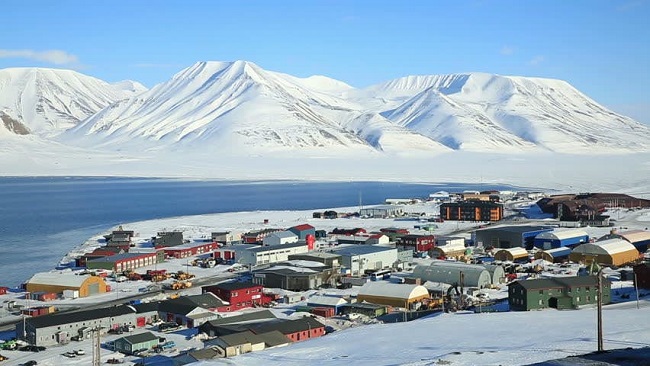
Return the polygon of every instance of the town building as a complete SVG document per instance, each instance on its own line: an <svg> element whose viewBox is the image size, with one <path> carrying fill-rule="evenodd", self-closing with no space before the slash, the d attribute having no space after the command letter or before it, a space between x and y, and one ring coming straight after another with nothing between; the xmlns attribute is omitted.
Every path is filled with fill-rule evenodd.
<svg viewBox="0 0 650 366"><path fill-rule="evenodd" d="M20 322L16 323L16 336L36 346L49 346L69 343L72 336L78 336L82 339L89 339L91 331L96 330L104 334L110 329L126 325L136 325L136 312L133 307L123 305L104 308L69 312L57 312L46 315L31 318L27 318Z"/></svg>
<svg viewBox="0 0 650 366"><path fill-rule="evenodd" d="M384 315L388 313L389 306L385 305L378 304L374 304L365 302L361 303L357 302L355 303L351 303L345 304L339 307L340 315L353 314L362 314L367 316L371 318L375 318Z"/></svg>
<svg viewBox="0 0 650 366"><path fill-rule="evenodd" d="M242 235L242 242L246 244L262 244L264 238L272 233L283 231L285 229L273 228L265 228L267 229L256 230L250 231Z"/></svg>
<svg viewBox="0 0 650 366"><path fill-rule="evenodd" d="M306 240L308 235L312 235L312 236L316 237L316 232L315 228L311 225L307 224L303 224L295 226L294 226L286 230L291 232L297 236L299 240Z"/></svg>
<svg viewBox="0 0 650 366"><path fill-rule="evenodd" d="M210 292L220 299L230 304L230 311L236 311L243 308L249 308L255 306L262 306L269 303L271 299L263 294L263 286L249 282L223 282L215 285L205 286L202 287L202 293Z"/></svg>
<svg viewBox="0 0 650 366"><path fill-rule="evenodd" d="M66 290L78 291L78 297L86 297L107 292L107 287L106 283L102 277L89 275L78 275L71 273L64 273L44 272L36 274L25 283L25 290L32 293L39 292L52 293L59 294Z"/></svg>
<svg viewBox="0 0 650 366"><path fill-rule="evenodd" d="M523 247L528 249L532 249L534 245L534 239L541 233L553 231L553 227L542 226L518 225L520 226L504 226L475 230L472 234L472 239L476 247L493 248L504 248Z"/></svg>
<svg viewBox="0 0 650 366"><path fill-rule="evenodd" d="M425 287L420 285L400 284L392 283L385 281L371 281L363 285L359 290L357 297L357 302L361 303L366 302L376 304L398 307L414 310L418 309L422 301L430 298L429 292Z"/></svg>
<svg viewBox="0 0 650 366"><path fill-rule="evenodd" d="M262 323L252 327L252 331L257 334L263 334L275 331L278 331L283 334L293 342L297 342L319 337L325 335L325 325L314 318L310 317L304 317L302 318L287 320Z"/></svg>
<svg viewBox="0 0 650 366"><path fill-rule="evenodd" d="M555 230L538 234L534 239L534 246L541 249L545 250L562 247L570 247L589 242L589 236L583 229L555 229Z"/></svg>
<svg viewBox="0 0 650 366"><path fill-rule="evenodd" d="M429 252L435 245L435 235L424 235L408 234L410 235L405 235L399 238L397 245L402 247L406 247L413 248L414 252Z"/></svg>
<svg viewBox="0 0 650 366"><path fill-rule="evenodd" d="M291 261L277 263L266 268L257 269L253 271L253 283L267 287L274 288L279 288L292 291L304 291L312 289L316 289L322 286L334 286L338 277L338 271L331 267L319 262L308 261L304 260L289 260Z"/></svg>
<svg viewBox="0 0 650 366"><path fill-rule="evenodd" d="M164 248L163 251L166 257L177 258L184 258L213 252L214 250L218 249L218 244L215 242L205 243L207 242L197 242L193 243L182 244L177 246L167 247Z"/></svg>
<svg viewBox="0 0 650 366"><path fill-rule="evenodd" d="M334 308L334 314L340 314L342 307L350 302L342 297L338 296L326 295L315 295L307 298L307 306L312 307L319 307Z"/></svg>
<svg viewBox="0 0 650 366"><path fill-rule="evenodd" d="M630 243L622 239L609 239L607 240L582 244L574 248L572 252L569 256L570 260L577 263L583 263L587 264L593 261L599 264L618 266L622 266L626 264L633 263L640 259L640 254L636 248Z"/></svg>
<svg viewBox="0 0 650 366"><path fill-rule="evenodd" d="M599 239L599 241L606 239L613 239L617 238L625 240L629 242L636 247L637 250L642 253L647 251L650 244L650 231L645 230L641 230L621 231L613 230L610 234L604 237Z"/></svg>
<svg viewBox="0 0 650 366"><path fill-rule="evenodd" d="M568 309L574 309L581 305L594 304L598 302L597 289L597 280L596 276L578 276L576 277L558 277L542 279L522 280L513 282L508 285L508 300L511 310L520 311L536 310L545 308ZM609 304L611 297L611 282L603 277L602 284L602 304Z"/></svg>
<svg viewBox="0 0 650 366"><path fill-rule="evenodd" d="M216 319L220 317L219 312L234 311L235 307L213 294L205 292L199 295L183 296L173 299L164 300L158 303L158 314L159 318L167 322L173 322L177 324L191 328L198 326L208 321Z"/></svg>
<svg viewBox="0 0 650 366"><path fill-rule="evenodd" d="M377 206L360 208L359 212L359 216L363 218L384 218L397 217L404 216L404 211L403 206L397 205L381 205Z"/></svg>
<svg viewBox="0 0 650 366"><path fill-rule="evenodd" d="M78 267L86 267L87 261L90 260L114 255L126 252L128 248L126 250L119 247L114 247L105 246L96 248L91 252L83 255L75 259L75 265Z"/></svg>
<svg viewBox="0 0 650 366"><path fill-rule="evenodd" d="M156 248L164 247L168 247L182 245L184 242L183 233L179 231L173 231L171 232L158 232L156 236L153 241Z"/></svg>
<svg viewBox="0 0 650 366"><path fill-rule="evenodd" d="M560 247L558 248L539 251L535 253L534 258L537 259L542 259L548 262L555 263L560 263L568 261L570 255L573 250L569 247Z"/></svg>
<svg viewBox="0 0 650 366"><path fill-rule="evenodd" d="M519 247L515 247L511 248L506 248L497 250L494 254L494 259L499 261L522 262L529 262L529 255L527 251L523 248Z"/></svg>
<svg viewBox="0 0 650 366"><path fill-rule="evenodd" d="M220 326L235 324L243 324L252 323L259 324L265 321L270 321L277 320L277 317L269 310L263 310L251 312L246 312L239 315L229 316L211 320L204 323L199 326L197 330L201 333L205 333L208 337L216 337L222 335L219 331Z"/></svg>
<svg viewBox="0 0 650 366"><path fill-rule="evenodd" d="M301 254L292 254L288 256L288 260L301 260L312 261L321 263L325 264L328 268L336 268L341 266L341 255L335 253L327 252L315 251Z"/></svg>
<svg viewBox="0 0 650 366"><path fill-rule="evenodd" d="M336 228L331 231L328 233L332 236L339 236L337 235L346 236L352 236L362 234L368 232L363 228Z"/></svg>
<svg viewBox="0 0 650 366"><path fill-rule="evenodd" d="M464 245L450 244L449 245L437 246L431 249L431 257L439 259L460 259L465 256L468 249Z"/></svg>
<svg viewBox="0 0 650 366"><path fill-rule="evenodd" d="M241 232L233 231L220 231L218 232L212 232L211 237L212 241L221 244L226 245L241 244L242 240L242 236Z"/></svg>
<svg viewBox="0 0 650 366"><path fill-rule="evenodd" d="M503 205L498 203L477 201L462 201L460 202L448 202L440 205L440 217L442 220L469 221L473 222L478 221L491 221L489 222L500 221L503 217Z"/></svg>
<svg viewBox="0 0 650 366"><path fill-rule="evenodd" d="M423 282L427 281L441 283L463 287L485 288L490 286L492 279L488 270L484 267L479 265L466 264L462 262L435 260L428 265L418 265L414 268L412 277L419 278Z"/></svg>
<svg viewBox="0 0 650 366"><path fill-rule="evenodd" d="M246 246L236 246L228 247L235 249L237 260L239 264L254 266L279 262L288 260L288 255L308 253L309 249L306 243L302 242L272 246L258 246L254 247Z"/></svg>
<svg viewBox="0 0 650 366"><path fill-rule="evenodd" d="M157 251L150 251L142 253L122 253L111 256L94 259L87 261L86 266L89 269L102 269L111 270L117 272L122 272L128 270L134 270L142 267L149 266L164 262L165 253L162 249Z"/></svg>
<svg viewBox="0 0 650 366"><path fill-rule="evenodd" d="M332 252L341 256L341 262L342 266L350 270L352 276L358 276L363 274L365 270L373 270L382 269L386 267L392 267L398 260L398 249L386 246L372 245L352 245L348 246L343 246Z"/></svg>
<svg viewBox="0 0 650 366"><path fill-rule="evenodd" d="M142 351L149 351L159 344L159 340L157 336L150 332L144 332L119 338L114 340L114 347L115 351L123 353L128 355L132 355L137 352Z"/></svg>
<svg viewBox="0 0 650 366"><path fill-rule="evenodd" d="M337 244L348 244L365 245L388 244L390 241L389 237L384 234L381 233L377 234L369 234L347 235L337 235Z"/></svg>
<svg viewBox="0 0 650 366"><path fill-rule="evenodd" d="M270 233L270 234L263 238L262 242L264 246L274 246L279 245L290 244L298 242L299 237L291 231L281 231L277 232Z"/></svg>

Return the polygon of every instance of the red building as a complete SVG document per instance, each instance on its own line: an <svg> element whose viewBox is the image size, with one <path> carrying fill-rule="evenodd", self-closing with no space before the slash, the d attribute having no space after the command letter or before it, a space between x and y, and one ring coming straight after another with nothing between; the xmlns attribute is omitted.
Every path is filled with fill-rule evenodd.
<svg viewBox="0 0 650 366"><path fill-rule="evenodd" d="M217 296L220 299L230 304L229 311L236 311L240 309L256 306L261 306L269 303L273 299L263 294L263 286L254 284L251 282L227 282L214 285L202 287L202 293L210 292Z"/></svg>
<svg viewBox="0 0 650 366"><path fill-rule="evenodd" d="M388 227L390 228L382 228L381 227L380 232L384 233L388 233L404 235L408 235L409 233L408 229L402 228Z"/></svg>
<svg viewBox="0 0 650 366"><path fill-rule="evenodd" d="M0 295L3 295L7 293L8 291L8 287L0 287Z"/></svg>
<svg viewBox="0 0 650 366"><path fill-rule="evenodd" d="M75 263L77 267L85 267L88 260L90 260L119 254L128 251L128 247L126 251L125 249L118 247L111 247L106 246L97 248L91 252L87 253L82 256L75 259Z"/></svg>
<svg viewBox="0 0 650 366"><path fill-rule="evenodd" d="M193 243L170 247L165 247L164 252L166 257L180 258L184 258L207 253L214 251L218 248L218 244L215 242L208 243L202 242L204 243Z"/></svg>
<svg viewBox="0 0 650 366"><path fill-rule="evenodd" d="M646 289L650 289L650 263L643 263L633 267L636 280L636 284L638 288Z"/></svg>
<svg viewBox="0 0 650 366"><path fill-rule="evenodd" d="M225 261L231 260L235 260L235 257L236 251L231 249L225 248L219 248L213 252L213 258L216 260L221 259Z"/></svg>
<svg viewBox="0 0 650 366"><path fill-rule="evenodd" d="M296 342L319 337L325 335L325 326L314 318L310 317L305 317L301 318L279 322L270 322L262 324L252 328L250 330L257 334L261 334L277 330L286 336L294 342Z"/></svg>
<svg viewBox="0 0 650 366"><path fill-rule="evenodd" d="M435 235L419 235L411 234L403 236L399 239L399 246L409 247L413 248L417 252L426 252L432 249L435 245Z"/></svg>
<svg viewBox="0 0 650 366"><path fill-rule="evenodd" d="M272 233L277 232L284 231L284 229L280 229L276 228L273 229L269 228L270 229L265 229L253 231L246 233L242 235L242 239L243 243L250 244L261 244L264 238Z"/></svg>

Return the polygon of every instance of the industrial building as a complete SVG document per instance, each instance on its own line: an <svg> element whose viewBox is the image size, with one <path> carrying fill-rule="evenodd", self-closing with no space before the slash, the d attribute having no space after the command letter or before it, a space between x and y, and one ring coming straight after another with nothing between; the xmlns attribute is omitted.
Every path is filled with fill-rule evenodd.
<svg viewBox="0 0 650 366"><path fill-rule="evenodd" d="M78 297L85 297L107 292L107 286L103 278L98 276L84 275L76 275L72 273L59 273L45 272L36 274L24 284L26 291L31 293L38 292L55 293L57 294L62 293L66 290L78 291Z"/></svg>
<svg viewBox="0 0 650 366"><path fill-rule="evenodd" d="M327 252L321 252L313 251L308 253L300 254L293 254L288 256L288 260L301 260L318 262L324 264L330 268L340 267L341 263L341 255L333 253Z"/></svg>
<svg viewBox="0 0 650 366"><path fill-rule="evenodd" d="M290 231L281 231L277 232L274 232L270 234L263 238L262 242L264 246L271 246L289 244L298 242L299 238L297 235Z"/></svg>
<svg viewBox="0 0 650 366"><path fill-rule="evenodd" d="M156 237L154 239L154 244L156 248L163 247L167 247L181 245L184 243L183 233L179 231L175 231L171 232L158 232Z"/></svg>
<svg viewBox="0 0 650 366"><path fill-rule="evenodd" d="M506 282L506 274L504 269L503 266L495 264L481 264L490 274L491 279L493 285L498 285L503 283Z"/></svg>
<svg viewBox="0 0 650 366"><path fill-rule="evenodd" d="M387 246L371 245L354 245L342 247L332 252L341 256L341 262L342 266L350 270L352 276L358 276L363 274L365 270L372 270L381 269L387 267L392 267L398 260L398 250Z"/></svg>
<svg viewBox="0 0 650 366"><path fill-rule="evenodd" d="M534 256L535 259L542 259L548 262L555 263L560 263L568 261L570 255L572 251L572 249L568 247L562 247L558 248L550 249L536 252Z"/></svg>
<svg viewBox="0 0 650 366"><path fill-rule="evenodd" d="M472 239L476 246L481 247L503 248L524 247L530 250L534 245L534 238L540 234L546 232L550 232L554 228L543 226L532 226L525 225L521 226L505 226L475 230L472 234Z"/></svg>
<svg viewBox="0 0 650 366"><path fill-rule="evenodd" d="M250 282L234 282L223 282L215 285L205 286L202 287L202 292L204 293L210 292L220 299L230 304L230 311L236 311L240 309L264 305L270 302L271 300L263 294L263 286Z"/></svg>
<svg viewBox="0 0 650 366"><path fill-rule="evenodd" d="M444 259L458 259L462 257L466 254L467 249L464 245L450 244L451 245L437 246L431 249L431 255L433 258Z"/></svg>
<svg viewBox="0 0 650 366"><path fill-rule="evenodd" d="M122 253L111 256L88 260L85 266L89 269L102 269L111 270L117 272L122 272L126 270L131 270L164 262L165 253L162 249L157 251L151 251L140 253Z"/></svg>
<svg viewBox="0 0 650 366"><path fill-rule="evenodd" d="M581 305L594 304L598 302L597 289L597 280L596 276L578 276L576 277L558 277L543 279L521 280L509 284L508 295L508 299L511 310L520 311L536 310L545 308L568 309L574 309ZM611 297L611 282L604 277L602 280L602 304L609 304Z"/></svg>
<svg viewBox="0 0 650 366"><path fill-rule="evenodd" d="M288 260L288 255L306 253L310 250L305 242L299 242L295 243L273 246L237 246L229 247L235 249L237 260L240 264L255 266L257 265L275 263Z"/></svg>
<svg viewBox="0 0 650 366"><path fill-rule="evenodd" d="M315 295L307 298L307 306L314 307L326 307L334 309L334 314L340 314L342 306L349 304L347 300L342 297L338 296L326 295Z"/></svg>
<svg viewBox="0 0 650 366"><path fill-rule="evenodd" d="M202 254L209 253L219 248L217 242L204 243L206 242L198 242L196 243L189 243L171 247L165 247L163 251L166 257L179 258L184 258Z"/></svg>
<svg viewBox="0 0 650 366"><path fill-rule="evenodd" d="M498 203L477 201L464 201L460 202L451 202L440 204L440 218L444 220L469 221L500 221L503 217L503 205Z"/></svg>
<svg viewBox="0 0 650 366"><path fill-rule="evenodd" d="M384 281L372 281L365 284L360 288L357 297L358 303L366 302L376 304L398 307L415 310L419 308L418 304L423 300L430 298L429 292L424 286L407 284L397 284Z"/></svg>
<svg viewBox="0 0 650 366"><path fill-rule="evenodd" d="M616 266L620 266L634 262L638 260L640 256L638 250L630 243L622 239L610 239L608 240L600 241L593 243L586 243L575 247L569 257L570 260L577 263L590 263L594 261L599 264Z"/></svg>
<svg viewBox="0 0 650 366"><path fill-rule="evenodd" d="M623 239L629 242L635 246L639 252L643 253L647 250L650 244L650 231L642 230L634 230L630 231L624 231L618 232L616 231L607 236L610 238L618 238Z"/></svg>
<svg viewBox="0 0 650 366"><path fill-rule="evenodd" d="M307 236L309 235L316 236L316 231L314 227L314 226L307 224L301 224L287 229L287 231L289 231L293 233L297 236L299 240L306 240Z"/></svg>
<svg viewBox="0 0 650 366"><path fill-rule="evenodd" d="M231 231L220 231L218 232L211 232L211 238L213 242L215 242L226 245L240 244L242 241L242 236L241 232Z"/></svg>
<svg viewBox="0 0 650 366"><path fill-rule="evenodd" d="M529 257L528 253L524 248L518 247L514 247L512 248L506 248L497 250L494 255L495 260L515 262L528 262Z"/></svg>
<svg viewBox="0 0 650 366"><path fill-rule="evenodd" d="M124 305L120 305L106 308L69 312L54 313L42 316L25 318L23 322L16 322L16 335L33 345L40 346L49 346L69 343L72 336L78 336L82 339L90 338L90 332L96 329L104 335L109 329L129 324L136 325L136 312L134 308Z"/></svg>
<svg viewBox="0 0 650 366"><path fill-rule="evenodd" d="M428 281L453 285L457 285L463 287L471 287L482 288L489 287L492 281L489 271L480 265L467 264L460 262L434 260L430 265L418 265L414 268L412 277L419 278L424 282Z"/></svg>
<svg viewBox="0 0 650 366"><path fill-rule="evenodd" d="M544 250L562 247L570 247L589 242L589 235L584 230L578 229L568 229L560 230L556 229L556 230L541 233L534 238L534 246Z"/></svg>
<svg viewBox="0 0 650 366"><path fill-rule="evenodd" d="M277 265L253 271L253 283L267 287L276 288L293 291L304 291L312 289L316 289L324 285L332 286L336 284L336 280L339 272L335 272L333 268L322 263L304 260L290 260L290 261L278 263Z"/></svg>
<svg viewBox="0 0 650 366"><path fill-rule="evenodd" d="M403 206L395 205L379 205L381 206L367 207L363 208L359 210L359 216L363 218L380 218L399 217L404 215Z"/></svg>

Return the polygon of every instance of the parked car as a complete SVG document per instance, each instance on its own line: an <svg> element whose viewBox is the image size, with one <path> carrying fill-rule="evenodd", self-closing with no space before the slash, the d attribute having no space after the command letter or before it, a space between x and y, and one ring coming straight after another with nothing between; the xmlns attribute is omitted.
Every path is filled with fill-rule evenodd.
<svg viewBox="0 0 650 366"><path fill-rule="evenodd" d="M76 357L76 354L74 352L70 351L63 353L63 356L68 358L72 358Z"/></svg>
<svg viewBox="0 0 650 366"><path fill-rule="evenodd" d="M180 327L177 323L173 322L166 322L158 325L158 330L162 332L166 332L175 330L180 328Z"/></svg>
<svg viewBox="0 0 650 366"><path fill-rule="evenodd" d="M38 352L46 350L46 347L42 346L28 345L24 346L19 348L20 351L25 351Z"/></svg>
<svg viewBox="0 0 650 366"><path fill-rule="evenodd" d="M8 360L8 357L1 355L0 356L0 361L3 361Z"/></svg>
<svg viewBox="0 0 650 366"><path fill-rule="evenodd" d="M30 360L26 362L22 365L25 366L34 366L38 364L37 361L33 360Z"/></svg>
<svg viewBox="0 0 650 366"><path fill-rule="evenodd" d="M124 363L124 361L120 359L115 358L111 358L107 360L106 363L111 364L120 364Z"/></svg>
<svg viewBox="0 0 650 366"><path fill-rule="evenodd" d="M74 351L76 355L85 355L85 351L83 349L79 349Z"/></svg>

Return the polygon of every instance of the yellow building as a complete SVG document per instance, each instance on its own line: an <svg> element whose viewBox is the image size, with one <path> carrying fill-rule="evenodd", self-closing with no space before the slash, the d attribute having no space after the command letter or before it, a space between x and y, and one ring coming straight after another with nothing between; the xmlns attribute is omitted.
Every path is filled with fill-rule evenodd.
<svg viewBox="0 0 650 366"><path fill-rule="evenodd" d="M79 297L84 297L107 292L106 288L107 286L104 280L100 276L82 275L77 275L70 273L56 273L48 272L44 273L38 273L26 282L26 292L38 292L61 293L65 290L75 290L79 292Z"/></svg>
<svg viewBox="0 0 650 366"><path fill-rule="evenodd" d="M495 260L506 261L514 261L520 259L524 259L528 258L528 252L524 248L518 247L510 248L501 249L495 252L494 256Z"/></svg>
<svg viewBox="0 0 650 366"><path fill-rule="evenodd" d="M600 241L593 243L587 243L577 246L572 252L569 257L570 260L577 263L583 263L588 264L594 260L600 264L619 266L633 262L639 259L639 252L630 242L620 239L610 239L608 240Z"/></svg>
<svg viewBox="0 0 650 366"><path fill-rule="evenodd" d="M422 300L430 297L428 291L424 286L407 284L397 284L384 281L372 281L366 283L361 287L357 296L357 301L360 303L365 301L371 303L406 308L412 308L412 305Z"/></svg>

